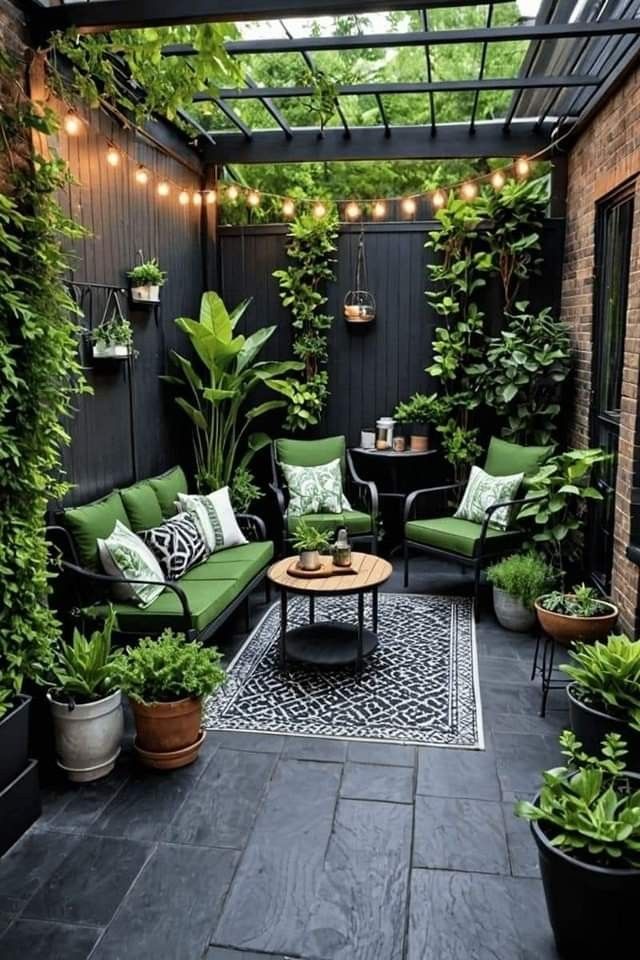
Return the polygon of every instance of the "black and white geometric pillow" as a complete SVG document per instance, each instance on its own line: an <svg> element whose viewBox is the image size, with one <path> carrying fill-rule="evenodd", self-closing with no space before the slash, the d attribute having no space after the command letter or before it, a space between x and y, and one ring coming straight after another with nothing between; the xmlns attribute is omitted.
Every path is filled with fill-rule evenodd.
<svg viewBox="0 0 640 960"><path fill-rule="evenodd" d="M197 524L189 514L182 513L166 521L158 527L138 532L140 536L156 557L167 579L172 580L178 579L192 567L206 559L208 555L207 545Z"/></svg>

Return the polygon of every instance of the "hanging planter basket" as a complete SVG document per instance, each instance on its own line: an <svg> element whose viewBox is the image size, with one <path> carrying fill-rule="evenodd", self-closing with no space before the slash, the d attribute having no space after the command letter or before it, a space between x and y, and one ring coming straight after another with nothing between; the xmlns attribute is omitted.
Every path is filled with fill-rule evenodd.
<svg viewBox="0 0 640 960"><path fill-rule="evenodd" d="M126 325L130 328L129 322L123 313L117 290L110 290L100 322L90 335L92 355L94 360L106 359L111 360L125 360L134 355L133 342L125 342L121 337L114 337L114 334Z"/></svg>
<svg viewBox="0 0 640 960"><path fill-rule="evenodd" d="M369 324L376 318L376 303L373 294L367 290L368 283L364 231L361 230L358 247L353 289L348 292L344 301L344 315L347 322L351 324Z"/></svg>

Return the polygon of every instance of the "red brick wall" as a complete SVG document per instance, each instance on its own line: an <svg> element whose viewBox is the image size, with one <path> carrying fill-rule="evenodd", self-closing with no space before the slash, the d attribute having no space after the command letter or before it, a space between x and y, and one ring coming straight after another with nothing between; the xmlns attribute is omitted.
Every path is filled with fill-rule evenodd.
<svg viewBox="0 0 640 960"><path fill-rule="evenodd" d="M618 93L604 107L571 150L568 170L567 226L563 282L562 313L572 331L576 362L576 392L571 441L577 446L588 446L591 379L594 256L596 202L640 172L640 67ZM625 551L630 539L631 495L638 400L638 384L640 364L640 175L637 180L631 257L630 280L624 360L622 408L617 479L612 599L621 607L624 628L633 633L640 629L639 610L640 568L625 558Z"/></svg>

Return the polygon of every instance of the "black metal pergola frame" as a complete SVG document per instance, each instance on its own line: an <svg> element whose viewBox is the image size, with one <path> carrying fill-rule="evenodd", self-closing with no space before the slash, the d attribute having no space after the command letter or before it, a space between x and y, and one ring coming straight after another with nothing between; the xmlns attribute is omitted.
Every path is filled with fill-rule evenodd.
<svg viewBox="0 0 640 960"><path fill-rule="evenodd" d="M205 164L291 162L369 159L435 159L531 156L547 150L550 156L560 136L565 147L622 81L640 57L640 0L604 0L596 16L589 5L569 18L571 4L563 0L543 0L535 21L496 27L493 14L502 0L481 5L487 9L486 24L474 28L438 31L430 28L430 9L479 5L466 0L249 0L162 0L105 0L48 5L42 0L25 2L41 37L57 29L75 28L80 33L97 33L117 29L227 21L263 20L419 9L422 29L409 32L295 37L283 22L283 38L230 40L225 46L230 56L298 53L312 72L316 52L376 48L423 47L425 54L425 79L410 83L356 83L336 87L335 106L342 126L323 129L292 126L278 105L280 99L309 97L313 92L311 85L260 87L245 71L245 87L198 92L193 101L214 103L234 126L236 131L205 129L202 120L184 111L181 119L192 126ZM480 44L478 76L468 80L434 79L431 48L459 43ZM517 77L488 78L485 74L489 44L528 40L529 46ZM429 107L428 124L397 127L390 121L383 98L409 93L426 96ZM468 123L441 123L436 116L436 94L461 92L474 93ZM376 99L381 124L367 127L350 127L341 104L341 97L364 95ZM478 120L479 96L489 90L508 90L513 95L503 118L489 121ZM275 128L252 130L233 106L245 100L258 100L275 122ZM193 56L199 52L190 44L171 44L162 50L165 57Z"/></svg>

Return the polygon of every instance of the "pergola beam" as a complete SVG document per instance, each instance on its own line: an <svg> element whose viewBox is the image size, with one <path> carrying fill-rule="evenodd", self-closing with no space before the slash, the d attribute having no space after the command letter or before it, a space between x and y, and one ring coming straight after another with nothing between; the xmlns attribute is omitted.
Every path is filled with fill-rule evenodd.
<svg viewBox="0 0 640 960"><path fill-rule="evenodd" d="M384 126L353 128L348 139L341 128L325 129L323 138L319 138L317 129L295 127L293 139L286 141L279 131L254 131L250 143L240 134L216 132L216 145L202 143L203 158L207 164L238 163L289 163L346 160L436 159L530 156L551 145L551 130L555 124L549 123L539 130L533 132L530 120L512 124L509 132L505 132L501 121L478 122L471 134L468 123L438 125L436 134L420 126L393 126L389 136Z"/></svg>
<svg viewBox="0 0 640 960"><path fill-rule="evenodd" d="M81 33L98 33L120 28L139 28L201 23L275 19L296 17L313 18L321 16L341 16L347 14L380 12L415 9L416 0L288 0L223 0L102 0L102 2L74 3L45 9L38 15L45 30L50 31L74 27ZM420 6L431 8L474 6L477 0L425 0Z"/></svg>
<svg viewBox="0 0 640 960"><path fill-rule="evenodd" d="M417 94L451 92L577 87L597 87L601 81L599 77L567 74L556 76L538 76L492 79L464 80L426 82L384 83L369 83L341 85L337 88L339 96L370 95ZM267 87L225 88L215 93L200 92L194 95L194 102L205 102L220 97L226 100L269 99L309 97L314 93L313 88L309 86L295 86L293 87Z"/></svg>

